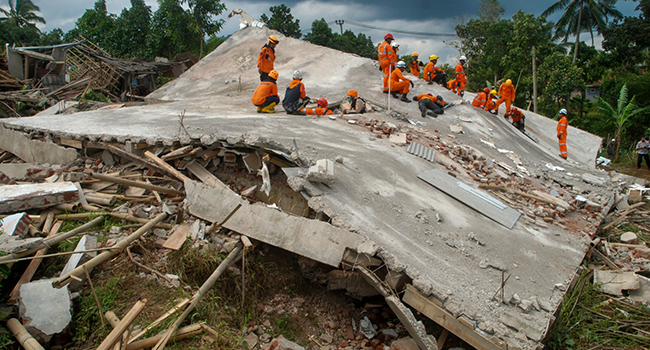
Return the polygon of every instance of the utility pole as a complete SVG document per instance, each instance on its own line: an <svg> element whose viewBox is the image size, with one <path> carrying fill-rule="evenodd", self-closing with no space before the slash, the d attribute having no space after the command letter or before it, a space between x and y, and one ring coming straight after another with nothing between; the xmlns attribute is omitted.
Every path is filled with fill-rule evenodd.
<svg viewBox="0 0 650 350"><path fill-rule="evenodd" d="M537 92L536 71L536 49L534 45L532 48L532 62L533 84L533 112L536 113L538 112L537 97Z"/></svg>
<svg viewBox="0 0 650 350"><path fill-rule="evenodd" d="M344 20L335 20L335 23L340 26L340 33L342 36L343 32L343 28L342 27L344 23Z"/></svg>

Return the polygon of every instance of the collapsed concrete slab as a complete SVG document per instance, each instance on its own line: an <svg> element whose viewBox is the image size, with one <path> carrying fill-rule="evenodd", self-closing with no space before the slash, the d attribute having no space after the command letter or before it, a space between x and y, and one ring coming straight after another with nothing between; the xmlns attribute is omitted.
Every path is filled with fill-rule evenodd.
<svg viewBox="0 0 650 350"><path fill-rule="evenodd" d="M50 341L52 337L63 332L69 325L72 319L71 310L72 304L67 287L58 289L51 286L54 279L46 279L28 283L21 286L19 296L20 312L20 316L27 330L37 339L42 342L46 343Z"/></svg>
<svg viewBox="0 0 650 350"><path fill-rule="evenodd" d="M63 203L74 202L79 200L78 190L74 183L68 182L58 182L56 183L45 183L4 186L0 187L0 213L9 213L27 210L33 208L44 208Z"/></svg>
<svg viewBox="0 0 650 350"><path fill-rule="evenodd" d="M31 140L21 132L17 132L0 125L0 148L8 151L27 162L34 162L42 164L46 163L53 164L66 164L74 161L77 157L77 150L62 147L53 143Z"/></svg>
<svg viewBox="0 0 650 350"><path fill-rule="evenodd" d="M10 215L0 220L0 235L4 234L6 235L18 237L23 239L29 232L29 225L33 222L29 216L25 213L18 213L16 214Z"/></svg>
<svg viewBox="0 0 650 350"><path fill-rule="evenodd" d="M76 253L71 255L63 269L60 275L65 275L67 274L79 266L85 263L97 255L97 252L87 252L85 253ZM92 250L97 248L97 237L94 236L84 235L77 244L75 251L85 251ZM69 289L72 291L78 290L85 281L86 277L85 275L80 277L80 281L75 280L70 283ZM91 269L87 270L90 274Z"/></svg>

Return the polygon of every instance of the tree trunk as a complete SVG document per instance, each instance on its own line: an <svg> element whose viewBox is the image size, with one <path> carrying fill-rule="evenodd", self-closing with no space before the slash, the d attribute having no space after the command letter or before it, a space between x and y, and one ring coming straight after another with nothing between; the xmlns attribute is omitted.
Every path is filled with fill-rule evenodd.
<svg viewBox="0 0 650 350"><path fill-rule="evenodd" d="M199 60L202 59L203 55L204 38L204 34L202 29L199 26L200 36L201 34L200 49Z"/></svg>
<svg viewBox="0 0 650 350"><path fill-rule="evenodd" d="M615 139L617 140L617 143L615 155L613 162L616 163L619 161L619 156L621 141L621 134L617 132L616 135Z"/></svg>
<svg viewBox="0 0 650 350"><path fill-rule="evenodd" d="M533 85L533 112L538 113L537 97L537 92L536 71L536 49L534 45L532 48L532 63Z"/></svg>
<svg viewBox="0 0 650 350"><path fill-rule="evenodd" d="M581 1L580 5L580 9L578 19L576 30L576 39L574 47L574 51L573 64L575 65L577 58L578 49L580 40L579 41L580 36L581 26L581 22L583 6L583 2Z"/></svg>

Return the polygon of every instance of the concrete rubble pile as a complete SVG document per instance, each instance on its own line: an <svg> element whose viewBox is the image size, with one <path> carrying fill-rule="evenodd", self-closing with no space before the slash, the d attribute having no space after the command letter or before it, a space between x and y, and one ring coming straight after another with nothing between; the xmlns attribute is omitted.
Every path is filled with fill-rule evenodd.
<svg viewBox="0 0 650 350"><path fill-rule="evenodd" d="M460 101L436 118L421 119L417 106L390 101L382 94L375 61L313 45L266 29L248 28L238 31L213 52L174 81L147 97L156 103L143 106L99 110L67 115L41 114L31 118L7 119L0 128L0 147L28 162L75 165L45 168L49 181L78 182L88 203L103 215L152 220L166 212L172 217L166 222L192 221L200 223L158 233L163 248L163 239L179 231L192 236L193 244L217 243L232 249L244 237L298 254L302 275L333 290L344 289L355 298L379 295L420 349L444 347L446 334L427 335L418 312L477 349L540 348L566 291L571 289L586 253L592 251L600 222L620 214L608 214L632 180L593 168L600 138L569 127L570 161L557 158L556 121L527 112L527 130L539 137L536 143L503 120ZM259 82L255 61L259 48L271 33L281 38L276 69L280 72L279 87L290 81L291 71L301 68L309 95L339 100L348 88L354 88L375 107L371 113L323 118L256 114L249 97ZM366 335L360 336L360 324L346 346L321 338L329 347L364 348L390 344L388 337L378 342L368 339L372 326L366 327ZM415 80L414 93L432 92L450 101L458 98L443 88ZM109 181L98 173L168 188L167 192ZM127 201L117 207L88 200L94 197ZM269 334L258 324L250 343ZM232 233L230 237L215 238L216 227ZM80 162L77 157L90 151L91 157ZM370 315L364 324L375 324ZM239 85L219 82L240 81Z"/></svg>

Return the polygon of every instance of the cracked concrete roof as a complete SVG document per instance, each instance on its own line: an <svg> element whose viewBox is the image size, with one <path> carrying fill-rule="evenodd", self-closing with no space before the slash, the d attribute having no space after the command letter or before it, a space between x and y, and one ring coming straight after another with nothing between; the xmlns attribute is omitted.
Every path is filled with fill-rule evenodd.
<svg viewBox="0 0 650 350"><path fill-rule="evenodd" d="M311 197L310 206L331 216L332 224L354 231L375 243L377 252L393 270L407 272L421 293L437 297L452 314L473 320L478 330L523 348L534 348L540 339L513 325L505 315L514 315L521 322L543 333L584 255L598 222L577 211L571 212L561 222L543 223L524 214L510 230L418 178L419 174L435 168L454 173L457 180L473 187L480 183L459 165L457 151L461 150L477 159L494 160L510 167L519 174L505 174L504 183L514 181L530 183L543 191L555 188L569 197L581 191L606 204L610 189L583 182L578 174L589 172L605 178L606 174L592 169L601 138L571 127L568 134L569 162L557 157L556 121L526 111L526 127L541 140L536 144L499 117L478 110L465 103L449 108L441 117L422 120L416 103L390 102L392 108L414 121L425 121L428 125L412 125L379 112L328 119L287 115L280 111L272 115L257 114L249 99L260 80L255 66L257 54L271 31L267 29L248 28L239 31L179 78L147 97L160 102L143 106L83 112L67 115L43 115L3 121L6 127L25 131L40 130L72 138L124 142L166 143L198 141L207 145L220 141L273 148L311 163L324 158L334 160L340 156L343 162L335 162L335 181L333 186L304 182L305 189ZM282 38L277 48L276 70L281 73L278 83L281 97L294 69L302 70L308 96L340 101L352 87L375 105L388 104L387 97L381 93L381 74L375 61L290 38ZM384 120L394 124L419 142L436 150L436 163L406 153L406 148L376 135L365 126L373 120ZM505 288L507 298L515 292L521 299L535 299L550 304L552 310L533 310L526 313L519 307L491 300L501 285L502 271L511 276ZM451 101L459 98L447 90L416 80L415 93L431 92ZM182 113L189 137L179 135L179 117ZM513 151L522 161L519 169L505 150ZM461 125L465 133L450 135L450 125ZM564 172L551 171L549 165L564 167ZM468 117L471 123L460 121L461 116ZM568 183L574 190L561 189ZM517 337L518 332L523 332L529 337ZM536 205L529 203L531 213Z"/></svg>

